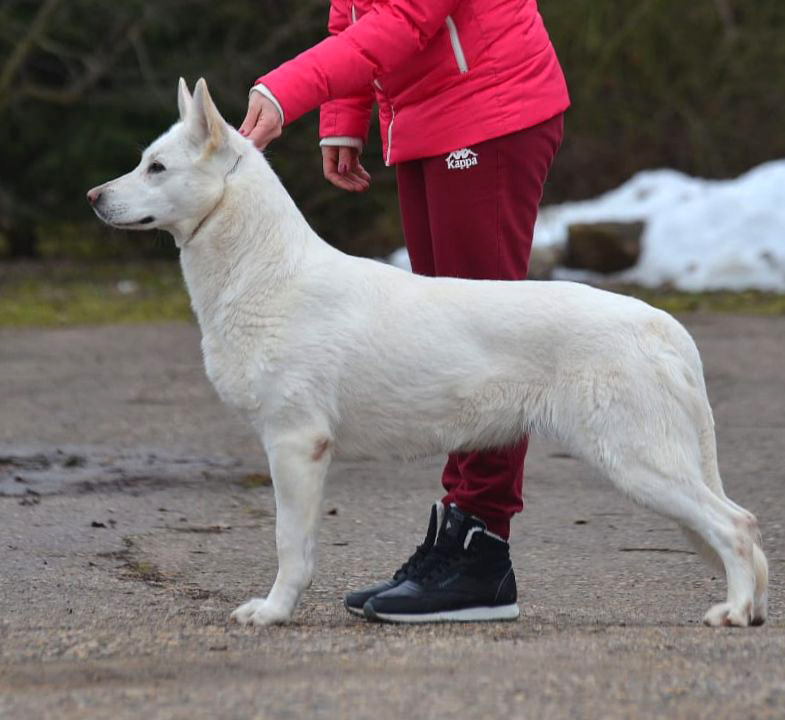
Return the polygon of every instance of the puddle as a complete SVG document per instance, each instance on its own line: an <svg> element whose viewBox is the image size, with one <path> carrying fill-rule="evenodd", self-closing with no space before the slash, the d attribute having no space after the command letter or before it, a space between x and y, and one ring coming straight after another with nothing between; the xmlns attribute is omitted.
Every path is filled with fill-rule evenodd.
<svg viewBox="0 0 785 720"><path fill-rule="evenodd" d="M245 465L239 460L228 458L199 458L168 455L158 452L129 451L113 452L105 448L64 448L49 450L0 447L0 497L18 497L27 503L35 502L47 495L74 495L96 492L128 491L132 494L158 487L187 483L202 484L207 481L242 483L254 472L258 473L260 467Z"/></svg>

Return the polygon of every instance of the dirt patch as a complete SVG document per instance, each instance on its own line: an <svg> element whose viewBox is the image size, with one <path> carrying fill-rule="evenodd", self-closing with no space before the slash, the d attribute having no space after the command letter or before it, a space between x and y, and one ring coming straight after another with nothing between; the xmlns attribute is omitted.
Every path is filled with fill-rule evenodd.
<svg viewBox="0 0 785 720"><path fill-rule="evenodd" d="M215 483L233 483L250 489L270 485L269 476L258 473L248 473L238 460L177 456L148 452L109 452L102 448L84 448L78 454L57 449L53 451L28 453L10 453L6 451L0 458L0 496L38 496L73 494L119 492L144 493L164 486Z"/></svg>
<svg viewBox="0 0 785 720"><path fill-rule="evenodd" d="M506 624L400 627L370 624L344 612L343 593L389 576L423 538L430 504L440 493L441 463L334 463L326 487L318 572L290 626L241 629L228 616L240 603L267 593L276 575L274 499L257 440L245 422L222 407L203 375L197 329L187 326L0 332L0 575L0 717L48 719L225 717L396 718L414 706L425 719L466 714L515 718L779 718L785 699L782 682L784 548L782 461L785 433L785 320L699 316L686 319L703 355L718 432L720 465L728 495L757 513L771 564L771 614L766 626L742 631L701 627L701 614L724 595L724 582L692 555L676 527L635 507L558 448L532 439L526 467L526 509L513 523L511 547L523 617Z"/></svg>

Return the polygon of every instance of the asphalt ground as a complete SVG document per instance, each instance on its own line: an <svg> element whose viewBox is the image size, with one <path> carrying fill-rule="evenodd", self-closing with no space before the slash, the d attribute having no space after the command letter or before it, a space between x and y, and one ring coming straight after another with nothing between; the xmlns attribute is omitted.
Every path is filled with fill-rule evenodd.
<svg viewBox="0 0 785 720"><path fill-rule="evenodd" d="M699 623L705 609L725 596L724 580L703 565L670 522L633 506L585 466L550 444L533 439L526 471L526 509L514 522L511 541L522 614L517 623L412 626L373 625L345 613L340 600L346 590L387 575L411 552L424 534L430 502L439 496L439 459L413 463L335 463L329 477L317 577L289 626L241 628L227 620L233 607L268 590L275 573L273 496L260 446L242 419L223 408L203 375L196 327L185 325L0 331L0 716L5 720L58 718L475 718L785 718L785 626L782 601L785 554L785 318L696 315L683 318L701 349L717 424L721 470L729 495L759 516L771 572L770 619L761 629L709 629Z"/></svg>

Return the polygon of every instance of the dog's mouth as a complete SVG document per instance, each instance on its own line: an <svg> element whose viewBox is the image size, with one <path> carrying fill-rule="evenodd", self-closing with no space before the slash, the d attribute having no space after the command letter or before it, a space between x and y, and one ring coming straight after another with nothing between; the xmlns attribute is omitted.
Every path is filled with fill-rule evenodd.
<svg viewBox="0 0 785 720"><path fill-rule="evenodd" d="M125 227L142 226L151 224L155 222L155 218L152 216L147 216L142 219L134 222L126 223L111 223L118 227Z"/></svg>
<svg viewBox="0 0 785 720"><path fill-rule="evenodd" d="M107 224L113 227L122 229L137 228L143 228L154 223L156 219L154 216L146 216L139 220L131 222L117 222L107 217L101 213L97 207L93 207L94 211L98 218Z"/></svg>

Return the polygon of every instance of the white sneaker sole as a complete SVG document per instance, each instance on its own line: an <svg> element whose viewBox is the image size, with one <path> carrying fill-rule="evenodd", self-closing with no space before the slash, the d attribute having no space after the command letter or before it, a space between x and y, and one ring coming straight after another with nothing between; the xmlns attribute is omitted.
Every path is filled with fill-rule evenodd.
<svg viewBox="0 0 785 720"><path fill-rule="evenodd" d="M348 605L344 604L345 609L351 614L360 617L364 617L364 611L360 608L355 608Z"/></svg>
<svg viewBox="0 0 785 720"><path fill-rule="evenodd" d="M379 613L370 608L363 613L368 619L396 623L425 623L448 622L468 622L514 620L519 617L520 611L517 604L491 607L478 607L447 611L419 614L401 614Z"/></svg>

